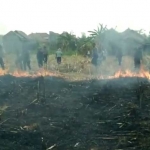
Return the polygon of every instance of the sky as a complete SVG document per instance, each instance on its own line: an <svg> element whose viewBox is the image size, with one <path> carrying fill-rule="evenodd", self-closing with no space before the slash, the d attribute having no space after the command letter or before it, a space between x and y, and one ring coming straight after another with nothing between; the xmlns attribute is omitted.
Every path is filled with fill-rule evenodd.
<svg viewBox="0 0 150 150"><path fill-rule="evenodd" d="M28 34L36 32L47 32L51 31L61 33L64 31L72 32L79 36L83 33L87 33L87 31L91 30L96 29L99 23L106 25L110 28L114 28L117 26L117 30L121 32L128 28L137 30L144 29L147 34L150 30L150 16L149 12L150 0L0 0L0 34L5 34L11 30L19 30L23 31Z"/></svg>

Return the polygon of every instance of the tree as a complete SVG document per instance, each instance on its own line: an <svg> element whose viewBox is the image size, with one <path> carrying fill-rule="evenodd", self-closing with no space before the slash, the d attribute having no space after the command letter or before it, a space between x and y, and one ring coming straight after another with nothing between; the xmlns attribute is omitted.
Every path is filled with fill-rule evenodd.
<svg viewBox="0 0 150 150"><path fill-rule="evenodd" d="M86 55L84 54L86 54L89 49L89 52L92 48L92 43L94 42L92 38L91 37L87 37L84 32L83 34L82 32L82 36L77 39L77 43L75 44L77 44L77 48L80 54Z"/></svg>
<svg viewBox="0 0 150 150"><path fill-rule="evenodd" d="M143 33L144 35L145 30L141 29L139 30L136 31L136 32L142 35Z"/></svg>
<svg viewBox="0 0 150 150"><path fill-rule="evenodd" d="M76 48L75 45L76 41L76 37L73 33L63 32L59 37L58 44L61 45L64 50L69 50L70 49L74 50Z"/></svg>
<svg viewBox="0 0 150 150"><path fill-rule="evenodd" d="M87 31L89 32L91 36L94 40L98 46L100 46L105 37L105 31L107 31L107 25L104 26L103 24L99 24L98 28L97 26L97 31L95 28L94 31Z"/></svg>

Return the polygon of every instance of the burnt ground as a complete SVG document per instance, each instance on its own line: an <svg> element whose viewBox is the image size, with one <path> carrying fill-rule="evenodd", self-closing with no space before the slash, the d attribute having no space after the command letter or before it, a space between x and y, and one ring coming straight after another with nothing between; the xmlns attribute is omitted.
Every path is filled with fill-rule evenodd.
<svg viewBox="0 0 150 150"><path fill-rule="evenodd" d="M0 150L44 150L48 149L59 150L103 150L126 149L128 150L133 149L148 150L150 146L149 142L150 132L149 117L150 119L150 84L146 79L140 78L122 78L107 80L93 80L73 82L54 77L46 77L32 78L26 77L17 78L9 75L0 77Z"/></svg>

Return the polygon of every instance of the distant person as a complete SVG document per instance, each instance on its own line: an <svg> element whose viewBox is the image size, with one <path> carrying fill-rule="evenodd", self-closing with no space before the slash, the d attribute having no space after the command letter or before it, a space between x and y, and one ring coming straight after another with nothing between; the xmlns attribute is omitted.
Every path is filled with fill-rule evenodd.
<svg viewBox="0 0 150 150"><path fill-rule="evenodd" d="M17 55L16 61L15 62L17 69L23 70L23 65L22 54L18 52Z"/></svg>
<svg viewBox="0 0 150 150"><path fill-rule="evenodd" d="M23 68L26 72L27 68L30 70L31 70L30 61L30 55L29 50L25 49L27 50L24 49L22 52Z"/></svg>
<svg viewBox="0 0 150 150"><path fill-rule="evenodd" d="M92 60L93 61L91 61L94 66L97 66L98 64L98 50L95 44L93 44L94 50L93 48Z"/></svg>
<svg viewBox="0 0 150 150"><path fill-rule="evenodd" d="M121 49L117 51L116 58L117 56L119 66L121 66L122 62L122 58L123 54L122 55L122 50Z"/></svg>
<svg viewBox="0 0 150 150"><path fill-rule="evenodd" d="M37 54L37 60L39 68L43 67L43 62L44 58L42 49L40 48L39 47Z"/></svg>
<svg viewBox="0 0 150 150"><path fill-rule="evenodd" d="M107 53L106 50L107 49L103 50L102 51L103 60L106 60Z"/></svg>
<svg viewBox="0 0 150 150"><path fill-rule="evenodd" d="M87 57L91 57L91 54L89 50L87 52Z"/></svg>
<svg viewBox="0 0 150 150"><path fill-rule="evenodd" d="M106 58L106 54L105 50L104 50L101 48L100 47L98 54L98 64L100 65Z"/></svg>
<svg viewBox="0 0 150 150"><path fill-rule="evenodd" d="M61 64L62 52L61 48L59 48L56 52L56 59L58 64Z"/></svg>
<svg viewBox="0 0 150 150"><path fill-rule="evenodd" d="M141 65L142 57L142 49L141 48L137 48L134 54L134 63L135 69L140 69Z"/></svg>
<svg viewBox="0 0 150 150"><path fill-rule="evenodd" d="M3 48L0 44L0 64L2 69L4 70L5 69L4 60L3 62L4 53Z"/></svg>
<svg viewBox="0 0 150 150"><path fill-rule="evenodd" d="M48 51L46 47L47 46L44 46L43 51L43 58L44 64L48 65L47 64L48 58Z"/></svg>
<svg viewBox="0 0 150 150"><path fill-rule="evenodd" d="M97 64L100 65L102 63L103 59L103 55L102 51L99 51L98 54Z"/></svg>

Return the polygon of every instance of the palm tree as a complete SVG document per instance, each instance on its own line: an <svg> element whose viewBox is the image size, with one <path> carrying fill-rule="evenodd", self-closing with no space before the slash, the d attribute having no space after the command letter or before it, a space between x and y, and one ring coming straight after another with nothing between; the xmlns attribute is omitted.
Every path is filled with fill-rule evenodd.
<svg viewBox="0 0 150 150"><path fill-rule="evenodd" d="M105 27L103 24L99 24L98 28L97 26L97 31L95 28L94 31L88 31L93 39L94 39L97 45L101 45L99 44L104 40L105 32L106 30L107 32L107 24Z"/></svg>
<svg viewBox="0 0 150 150"><path fill-rule="evenodd" d="M144 35L145 30L141 29L139 30L136 31L136 32L142 35L143 33Z"/></svg>

